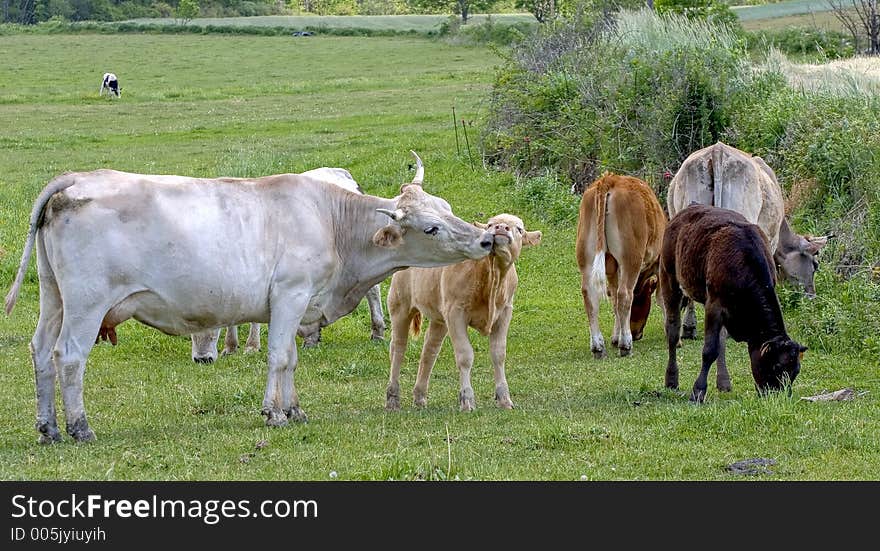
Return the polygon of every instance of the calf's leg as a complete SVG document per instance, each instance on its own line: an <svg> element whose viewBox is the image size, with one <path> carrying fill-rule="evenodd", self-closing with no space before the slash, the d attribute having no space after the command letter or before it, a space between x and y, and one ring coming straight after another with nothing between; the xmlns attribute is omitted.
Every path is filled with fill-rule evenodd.
<svg viewBox="0 0 880 551"><path fill-rule="evenodd" d="M681 334L681 339L696 339L696 325L697 323L695 311L695 305L694 301L690 299L687 299L686 311Z"/></svg>
<svg viewBox="0 0 880 551"><path fill-rule="evenodd" d="M245 351L246 354L256 352L260 350L260 328L259 323L251 323L250 325L248 337L246 342Z"/></svg>
<svg viewBox="0 0 880 551"><path fill-rule="evenodd" d="M690 399L692 401L699 402L703 402L707 391L707 377L712 364L715 362L719 355L719 350L722 345L721 340L722 323L721 316L721 308L710 300L706 302L705 313L705 322L704 344L702 354L702 363L700 372L694 384Z"/></svg>
<svg viewBox="0 0 880 551"><path fill-rule="evenodd" d="M726 364L726 353L727 330L722 326L720 333L720 340L717 362L716 385L718 390L722 392L729 392L732 388L730 377Z"/></svg>
<svg viewBox="0 0 880 551"><path fill-rule="evenodd" d="M678 284L670 274L660 272L660 294L665 316L665 329L668 351L668 362L665 377L665 387L672 389L678 389L679 370L677 362L677 349L680 341L681 321L681 309L684 296Z"/></svg>
<svg viewBox="0 0 880 551"><path fill-rule="evenodd" d="M461 411L473 411L475 407L475 397L471 383L471 373L474 355L469 339L467 321L463 312L456 312L447 317L447 325L454 352L456 363L459 369L460 383L459 403Z"/></svg>
<svg viewBox="0 0 880 551"><path fill-rule="evenodd" d="M606 356L604 339L598 321L599 307L602 297L602 290L593 287L590 283L590 269L585 269L582 273L582 295L585 309L589 324L591 346L591 350L595 359L600 359ZM586 266L592 266L592 258L590 261Z"/></svg>
<svg viewBox="0 0 880 551"><path fill-rule="evenodd" d="M385 410L396 411L400 409L400 394L399 383L400 371L405 355L408 340L410 324L416 312L411 310L408 304L392 307L389 301L389 311L391 319L392 333L390 348L390 369L389 380L386 391L386 401Z"/></svg>
<svg viewBox="0 0 880 551"><path fill-rule="evenodd" d="M445 337L447 333L447 328L444 322L438 319L430 321L426 332L419 364L417 378L413 390L414 405L418 407L423 407L427 405L427 393L430 376Z"/></svg>
<svg viewBox="0 0 880 551"><path fill-rule="evenodd" d="M496 405L503 409L513 409L514 405L511 399L505 372L506 348L509 327L512 316L512 307L507 306L499 314L498 318L494 324L489 336L490 356L494 370L495 396Z"/></svg>

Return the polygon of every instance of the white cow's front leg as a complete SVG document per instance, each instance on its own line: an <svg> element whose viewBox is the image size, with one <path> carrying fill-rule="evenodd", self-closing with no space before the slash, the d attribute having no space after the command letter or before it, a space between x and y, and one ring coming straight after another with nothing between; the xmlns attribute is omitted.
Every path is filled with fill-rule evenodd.
<svg viewBox="0 0 880 551"><path fill-rule="evenodd" d="M233 325L226 328L226 335L224 341L224 349L222 352L222 356L234 354L237 350L239 345L237 325Z"/></svg>
<svg viewBox="0 0 880 551"><path fill-rule="evenodd" d="M289 418L301 422L307 421L307 416L300 408L294 384L294 373L297 365L296 332L308 303L308 297L304 295L294 295L271 301L270 321L268 325L268 371L267 384L261 412L266 418L266 424L270 426L285 426Z"/></svg>
<svg viewBox="0 0 880 551"><path fill-rule="evenodd" d="M384 340L385 325L382 304L380 283L370 288L366 295L367 300L370 312L372 329L371 338L374 340Z"/></svg>
<svg viewBox="0 0 880 551"><path fill-rule="evenodd" d="M192 344L191 349L192 351L191 356L193 361L197 363L213 363L217 358L217 345L220 333L220 328L214 329L192 334L191 339Z"/></svg>

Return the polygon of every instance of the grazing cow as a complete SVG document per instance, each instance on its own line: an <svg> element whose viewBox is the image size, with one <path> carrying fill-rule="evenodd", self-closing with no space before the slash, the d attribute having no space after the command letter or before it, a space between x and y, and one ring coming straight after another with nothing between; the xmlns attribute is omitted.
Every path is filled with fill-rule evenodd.
<svg viewBox="0 0 880 551"><path fill-rule="evenodd" d="M468 326L489 337L491 359L494 369L496 405L505 409L513 408L504 368L508 332L518 280L515 264L523 246L539 245L542 235L540 231L526 231L521 218L508 214L499 214L489 220L487 225L474 224L488 230L494 237L493 253L487 257L438 268L412 268L395 273L392 277L387 299L392 328L390 378L386 395L386 410L399 410L399 376L407 345L409 328L418 334L423 316L430 320L426 334L413 393L415 406L425 407L430 375L443 341L448 332L453 347L460 377L459 403L461 411L472 411L476 405L470 377L474 353L469 341Z"/></svg>
<svg viewBox="0 0 880 551"><path fill-rule="evenodd" d="M351 312L370 288L395 272L410 266L432 267L488 256L495 240L491 234L456 217L447 202L422 190L424 170L419 159L415 177L393 200L354 193L302 175L284 174L251 179L202 179L178 176L133 174L109 170L65 174L51 181L36 200L19 269L6 299L7 314L14 306L36 242L41 310L31 345L37 393L37 428L44 443L60 440L55 407L55 373L60 377L68 432L76 441L94 440L83 402L83 379L86 360L102 327L113 327L130 317L170 335L183 335L246 322L268 322L268 378L261 411L270 427L286 425L289 419L306 421L294 384L297 355L295 336L298 327L310 332Z"/></svg>
<svg viewBox="0 0 880 551"><path fill-rule="evenodd" d="M775 390L794 381L800 371L800 363L805 347L790 339L786 332L780 305L775 291L776 275L768 240L760 228L735 211L693 203L672 218L667 227L663 240L659 272L660 295L666 318L665 327L669 354L665 380L666 387L678 389L678 367L676 357L681 327L681 311L687 298L705 305L705 329L701 371L693 386L691 401L703 402L706 393L709 368L717 359L720 371L724 358L725 341L722 337L722 328L736 341L748 343L752 374L758 391Z"/></svg>
<svg viewBox="0 0 880 551"><path fill-rule="evenodd" d="M576 244L577 261L582 277L582 295L590 327L591 349L596 359L605 357L605 344L598 320L599 305L609 282L611 287L607 292L612 302L615 321L611 343L618 348L622 357L631 354L633 340L641 339L651 306L651 297L657 286L657 273L662 236L666 225L665 214L655 195L646 183L633 177L611 174L606 172L585 191L581 199Z"/></svg>
<svg viewBox="0 0 880 551"><path fill-rule="evenodd" d="M220 328L214 330L198 333L192 335L192 360L198 363L211 363L217 359L217 344L219 340ZM365 194L347 169L322 167L304 172L303 174L328 183L336 185L355 193ZM385 327L381 301L381 289L379 283L367 291L366 298L370 309L372 328L371 338L375 340L383 340ZM223 355L233 354L237 351L239 344L237 330L237 326L226 327ZM258 351L260 347L260 334L259 323L251 323L245 349L246 353ZM321 327L305 335L301 329L298 333L304 338L303 347L309 347L316 346L321 338Z"/></svg>
<svg viewBox="0 0 880 551"><path fill-rule="evenodd" d="M119 98L121 94L117 77L114 73L106 73L103 75L101 87L99 91L99 95L102 95L105 89L108 91L108 95L114 95Z"/></svg>
<svg viewBox="0 0 880 551"><path fill-rule="evenodd" d="M751 155L721 142L691 153L670 182L667 197L667 206L670 218L693 202L730 209L740 213L749 221L758 225L767 237L778 268L785 279L804 288L806 296L815 297L814 274L818 267L817 254L827 242L828 237L800 236L793 232L785 219L783 194L775 173L761 157ZM688 303L682 338L695 338L696 320L693 304Z"/></svg>

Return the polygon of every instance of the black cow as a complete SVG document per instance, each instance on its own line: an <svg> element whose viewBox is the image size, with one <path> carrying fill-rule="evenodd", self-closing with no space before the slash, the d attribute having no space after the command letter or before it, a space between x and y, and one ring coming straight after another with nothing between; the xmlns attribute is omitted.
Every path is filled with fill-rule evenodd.
<svg viewBox="0 0 880 551"><path fill-rule="evenodd" d="M736 341L747 342L753 375L758 391L777 390L794 381L800 371L800 361L806 348L788 337L775 289L776 273L773 257L767 239L757 225L752 224L736 211L693 203L673 217L666 229L661 252L659 282L662 302L666 317L666 332L669 356L665 383L668 388L678 388L678 367L676 357L681 325L681 312L687 297L705 305L705 330L701 371L693 386L691 401L703 402L707 387L707 376L712 363L718 360L718 389L730 389L730 384L724 357L725 340L728 333Z"/></svg>

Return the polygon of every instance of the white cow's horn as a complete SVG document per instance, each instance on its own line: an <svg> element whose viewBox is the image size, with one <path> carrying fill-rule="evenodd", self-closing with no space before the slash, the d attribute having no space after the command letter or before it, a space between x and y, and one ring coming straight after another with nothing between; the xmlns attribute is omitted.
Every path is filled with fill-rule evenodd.
<svg viewBox="0 0 880 551"><path fill-rule="evenodd" d="M380 208L376 211L385 214L391 218L392 220L399 221L404 215L403 211L400 209L393 211L386 209Z"/></svg>
<svg viewBox="0 0 880 551"><path fill-rule="evenodd" d="M414 156L417 164L416 173L411 183L412 184L421 186L423 182L424 178L424 169L422 161L418 155L415 151L411 150L412 155Z"/></svg>

